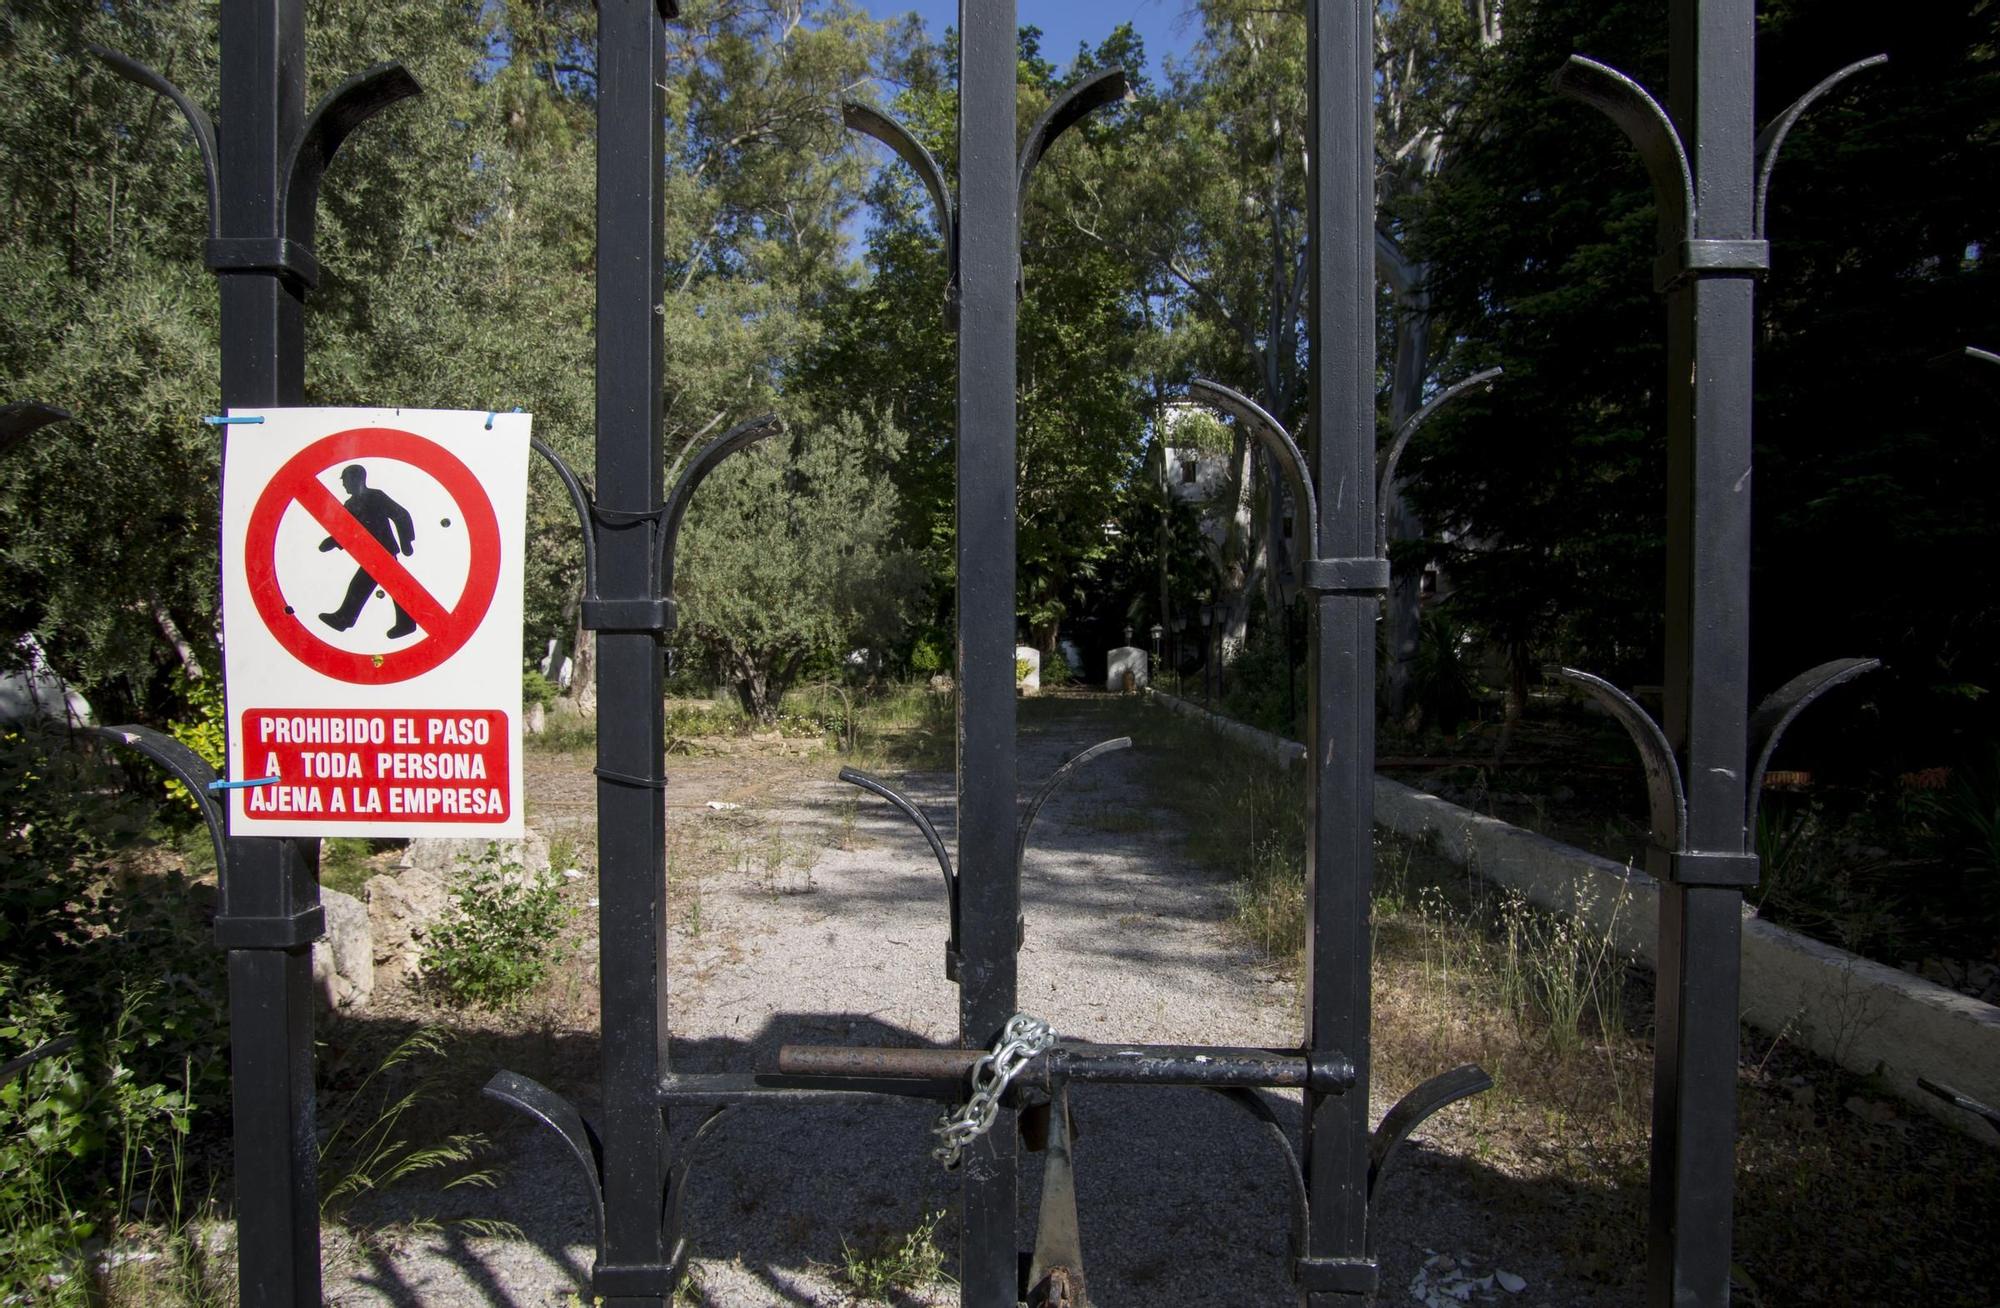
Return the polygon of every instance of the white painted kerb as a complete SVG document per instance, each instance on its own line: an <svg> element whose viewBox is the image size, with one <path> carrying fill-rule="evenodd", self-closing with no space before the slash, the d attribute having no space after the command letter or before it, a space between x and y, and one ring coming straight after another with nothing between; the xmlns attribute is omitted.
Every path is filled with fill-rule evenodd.
<svg viewBox="0 0 2000 1308"><path fill-rule="evenodd" d="M1919 1075L1990 1104L2000 1104L2000 1008L1751 916L1744 921L1740 999L1743 1019L1760 1030L1785 1037L1858 1074L1878 1075L1907 1102L1989 1144L2000 1143L1990 1126L1917 1088ZM1520 893L1539 907L1580 916L1599 929L1609 928L1620 948L1652 965L1656 956L1658 883L1646 874L1379 776L1375 784L1376 823L1410 838L1432 838L1444 856ZM1161 705L1201 720L1285 766L1304 758L1304 746L1217 715L1155 690L1153 696Z"/></svg>

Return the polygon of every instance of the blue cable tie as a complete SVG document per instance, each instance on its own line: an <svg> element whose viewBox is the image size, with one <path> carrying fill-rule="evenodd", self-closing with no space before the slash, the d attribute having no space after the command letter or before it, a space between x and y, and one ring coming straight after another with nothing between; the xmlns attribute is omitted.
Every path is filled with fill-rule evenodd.
<svg viewBox="0 0 2000 1308"><path fill-rule="evenodd" d="M265 417L261 416L205 416L202 420L206 425L213 426L242 425L259 425L265 423Z"/></svg>
<svg viewBox="0 0 2000 1308"><path fill-rule="evenodd" d="M207 789L211 792L217 792L260 787L268 785L277 784L283 779L275 775L261 779L234 781L219 779L208 784Z"/></svg>
<svg viewBox="0 0 2000 1308"><path fill-rule="evenodd" d="M494 411L489 411L485 423L485 429L491 431L498 411ZM510 412L517 414L523 412L522 406L514 406Z"/></svg>

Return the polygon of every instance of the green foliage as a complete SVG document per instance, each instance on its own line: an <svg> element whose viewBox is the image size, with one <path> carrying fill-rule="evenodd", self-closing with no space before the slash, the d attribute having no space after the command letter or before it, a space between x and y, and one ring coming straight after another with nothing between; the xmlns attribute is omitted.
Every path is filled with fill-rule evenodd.
<svg viewBox="0 0 2000 1308"><path fill-rule="evenodd" d="M490 845L482 860L462 875L453 890L451 915L429 929L421 958L422 970L432 985L454 1004L501 1009L521 999L545 977L551 958L551 947L572 912L560 897L561 879L553 868L533 875L517 864L502 863L497 845Z"/></svg>
<svg viewBox="0 0 2000 1308"><path fill-rule="evenodd" d="M1147 405L1135 368L1144 322L1144 275L1127 254L1102 239L1108 188L1128 185L1119 145L1130 110L1120 107L1091 117L1066 136L1040 167L1023 213L1024 287L1019 336L1017 606L1043 645L1060 624L1089 604L1106 544L1108 510L1137 466ZM828 300L825 333L805 362L802 379L823 409L843 409L859 394L878 402L909 439L907 453L887 469L897 489L895 541L918 557L946 613L954 563L955 341L940 325L946 261L927 198L907 168L891 164L869 192L868 276ZM897 80L904 88L888 107L926 144L949 175L957 162L957 108L948 46L914 49ZM1032 29L1022 32L1021 113L1031 120L1075 74L1116 63L1142 70L1145 57L1126 26L1063 72L1041 57Z"/></svg>
<svg viewBox="0 0 2000 1308"><path fill-rule="evenodd" d="M1889 671L1859 693L1880 711L1830 706L1821 712L1850 715L1839 753L1885 774L1932 765L1995 733L1994 703L1966 704L1961 688L2000 685L2000 525L1988 503L2000 470L1993 369L1948 359L1991 333L2000 201L2000 153L1983 147L2000 129L2000 46L1990 5L1874 6L1844 1L1763 5L1757 46L1760 104L1780 106L1844 63L1885 50L1891 59L1817 104L1786 141L1771 196L1772 275L1758 287L1753 672L1758 692L1834 655L1859 652L1885 657ZM1547 0L1509 8L1498 44L1453 55L1448 77L1419 73L1415 89L1442 138L1446 164L1419 187L1386 192L1387 215L1431 273L1426 288L1436 339L1450 343L1442 374L1504 364L1505 383L1428 427L1405 459L1413 496L1456 589L1452 605L1524 670L1553 658L1630 683L1660 679L1666 437L1664 313L1650 286L1657 220L1645 171L1622 134L1598 113L1551 95L1546 79L1574 51L1590 52L1666 94L1666 31L1657 3Z"/></svg>
<svg viewBox="0 0 2000 1308"><path fill-rule="evenodd" d="M952 671L953 661L949 634L927 630L918 636L912 647L909 659L911 672L921 677L927 677Z"/></svg>
<svg viewBox="0 0 2000 1308"><path fill-rule="evenodd" d="M705 482L684 528L676 589L680 612L678 632L736 692L745 713L767 724L775 720L783 695L808 671L814 658L839 658L857 646L882 651L899 642L903 624L920 584L915 559L893 543L896 491L885 473L903 450L903 438L892 426L848 414L731 458Z"/></svg>
<svg viewBox="0 0 2000 1308"><path fill-rule="evenodd" d="M182 677L182 697L188 706L188 715L170 722L167 729L175 739L192 750L222 776L227 772L227 723L223 688L218 679L207 678L196 680ZM170 778L165 782L167 794L192 812L200 812L197 801L181 783Z"/></svg>
<svg viewBox="0 0 2000 1308"><path fill-rule="evenodd" d="M559 692L556 686L547 679L536 666L529 664L523 672L523 708L539 706L545 709L554 704Z"/></svg>
<svg viewBox="0 0 2000 1308"><path fill-rule="evenodd" d="M125 994L109 1026L80 1033L63 997L11 965L0 966L0 1054L10 1059L43 1049L65 1037L78 1038L0 1085L0 1301L34 1303L69 1302L65 1284L82 1281L76 1266L91 1244L112 1234L136 1201L142 1206L178 1187L182 1140L189 1130L192 1111L185 1070L175 1089L137 1069L153 1061L145 1057L151 996L142 990Z"/></svg>
<svg viewBox="0 0 2000 1308"><path fill-rule="evenodd" d="M1295 624L1293 643L1289 648L1282 623L1267 623L1257 631L1224 670L1221 710L1225 715L1294 740L1302 739L1307 695L1301 663L1305 630L1303 620Z"/></svg>
<svg viewBox="0 0 2000 1308"><path fill-rule="evenodd" d="M1418 650L1411 666L1410 698L1420 729L1441 731L1452 738L1477 707L1477 687L1467 656L1471 638L1443 608L1433 607L1425 612L1420 625Z"/></svg>

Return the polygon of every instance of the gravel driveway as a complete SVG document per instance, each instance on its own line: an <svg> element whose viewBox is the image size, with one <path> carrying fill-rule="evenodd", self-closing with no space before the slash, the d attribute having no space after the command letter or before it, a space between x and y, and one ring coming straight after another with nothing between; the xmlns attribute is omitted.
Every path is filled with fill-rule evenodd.
<svg viewBox="0 0 2000 1308"><path fill-rule="evenodd" d="M731 871L702 879L697 917L678 911L671 941L673 1062L684 1071L767 1066L780 1043L956 1043L955 990L942 973L946 916L942 878L920 836L885 803L832 781L802 780L762 808L673 810L669 821L710 823L741 852ZM1097 758L1043 809L1025 867L1020 1006L1085 1039L1279 1046L1298 1039L1295 987L1227 934L1228 887L1182 855L1185 817L1153 810L1142 788L1144 731L1137 750ZM1094 1304L1289 1305L1297 1301L1284 1273L1288 1211L1281 1163L1263 1130L1221 1097L1190 1090L1084 1086L1074 1093L1081 1223ZM944 1210L938 1241L954 1251L956 1183L929 1158L931 1105L737 1109L708 1133L690 1191L686 1227L697 1261L690 1302L718 1305L834 1305L854 1302L833 1274L843 1250L909 1230L925 1213ZM441 1199L441 1213L506 1218L525 1239L482 1238L455 1227L398 1237L329 1270L328 1298L341 1304L565 1305L585 1287L591 1258L586 1199L573 1163L545 1136L498 1115L478 1118L500 1142L507 1172L500 1189ZM1384 1302L1598 1303L1508 1217L1505 1180L1452 1153L1443 1118L1444 1147L1415 1141L1404 1154L1381 1215ZM1078 697L1029 706L1022 719L1021 774L1025 792L1077 749L1120 731L1132 710ZM952 843L952 783L948 774L916 774L899 779ZM1021 1244L1032 1245L1041 1156L1023 1154ZM579 1041L567 1085L588 1110L596 1051ZM957 1303L954 1287L895 1297L896 1305ZM1491 1278L1502 1269L1527 1287L1509 1294Z"/></svg>

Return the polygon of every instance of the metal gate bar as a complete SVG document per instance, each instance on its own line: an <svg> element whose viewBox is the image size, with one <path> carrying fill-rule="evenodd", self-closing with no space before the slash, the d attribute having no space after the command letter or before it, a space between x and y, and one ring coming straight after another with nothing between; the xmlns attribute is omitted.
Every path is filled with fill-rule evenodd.
<svg viewBox="0 0 2000 1308"><path fill-rule="evenodd" d="M1366 0L1308 0L1308 190L1310 356L1308 391L1315 425L1310 451L1319 492L1317 534L1324 557L1303 564L1303 587L1311 597L1308 668L1307 1045L1317 1056L1341 1050L1354 1060L1356 1083L1345 1095L1306 1094L1305 1170L1311 1217L1297 1272L1304 1302L1312 1308L1371 1299L1378 1279L1368 1240L1372 838L1376 616L1389 572L1376 550L1375 467L1374 5Z"/></svg>
<svg viewBox="0 0 2000 1308"><path fill-rule="evenodd" d="M599 518L596 535L602 608L585 618L597 630L600 919L603 1232L592 1287L613 1308L659 1308L672 1293L685 1249L661 1219L672 1159L658 1085L667 1068L666 887L663 670L658 601L662 593L655 513L664 493L662 434L665 19L675 13L671 0L602 0L598 7L596 363L596 481L600 510L623 516L624 522Z"/></svg>
<svg viewBox="0 0 2000 1308"><path fill-rule="evenodd" d="M1015 0L960 0L959 222L958 261L962 291L957 362L956 512L958 754L959 1004L961 1044L987 1047L1015 1012L1020 882L1013 858L1018 778L1014 671L1016 580L1016 351L1019 242L1016 140L1018 43ZM1017 1301L1017 1145L1014 1112L1003 1108L993 1129L968 1151L963 1173L960 1280L966 1305L1011 1305Z"/></svg>

